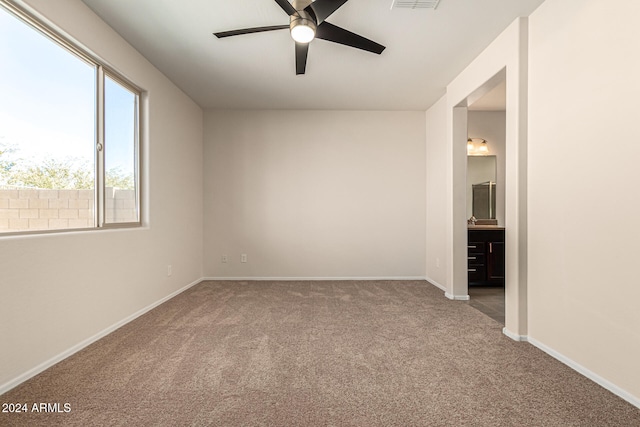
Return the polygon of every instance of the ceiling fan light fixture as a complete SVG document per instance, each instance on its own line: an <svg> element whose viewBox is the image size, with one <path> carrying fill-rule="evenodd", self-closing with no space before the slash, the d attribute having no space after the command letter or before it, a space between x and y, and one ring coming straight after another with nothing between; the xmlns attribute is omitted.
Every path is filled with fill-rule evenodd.
<svg viewBox="0 0 640 427"><path fill-rule="evenodd" d="M302 17L295 16L291 18L290 26L290 30L291 36L293 40L299 43L308 43L312 41L315 37L316 31L316 24L312 20Z"/></svg>

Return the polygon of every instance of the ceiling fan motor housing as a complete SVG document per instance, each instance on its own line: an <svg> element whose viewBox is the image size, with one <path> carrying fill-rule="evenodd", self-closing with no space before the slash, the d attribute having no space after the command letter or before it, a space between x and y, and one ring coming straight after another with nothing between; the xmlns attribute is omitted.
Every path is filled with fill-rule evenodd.
<svg viewBox="0 0 640 427"><path fill-rule="evenodd" d="M293 0L292 5L293 5L295 9L299 11L304 9L311 4L313 0Z"/></svg>

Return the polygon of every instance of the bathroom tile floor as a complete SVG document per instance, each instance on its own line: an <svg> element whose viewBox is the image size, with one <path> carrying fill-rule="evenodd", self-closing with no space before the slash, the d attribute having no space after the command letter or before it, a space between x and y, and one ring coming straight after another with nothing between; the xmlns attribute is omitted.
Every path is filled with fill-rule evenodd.
<svg viewBox="0 0 640 427"><path fill-rule="evenodd" d="M473 286L469 286L469 292L470 299L467 303L481 312L500 323L503 325L505 324L505 296L504 287Z"/></svg>

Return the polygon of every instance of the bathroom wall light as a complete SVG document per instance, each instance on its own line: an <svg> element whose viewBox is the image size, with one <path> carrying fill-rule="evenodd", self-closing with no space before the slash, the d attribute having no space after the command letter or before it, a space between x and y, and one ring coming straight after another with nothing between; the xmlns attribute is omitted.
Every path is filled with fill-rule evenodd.
<svg viewBox="0 0 640 427"><path fill-rule="evenodd" d="M489 153L488 145L486 140L481 138L468 138L467 145L467 154L476 156L481 155L488 155Z"/></svg>

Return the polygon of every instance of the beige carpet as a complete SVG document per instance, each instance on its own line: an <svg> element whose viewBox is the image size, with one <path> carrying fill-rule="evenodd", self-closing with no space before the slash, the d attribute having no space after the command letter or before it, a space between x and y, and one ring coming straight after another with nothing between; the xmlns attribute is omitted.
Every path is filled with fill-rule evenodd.
<svg viewBox="0 0 640 427"><path fill-rule="evenodd" d="M0 414L0 425L8 426L396 426L640 426L640 411L532 346L510 340L501 333L502 326L466 304L447 300L440 290L422 281L382 281L374 282L203 282L1 397L0 402L49 402L70 403L71 413Z"/></svg>

